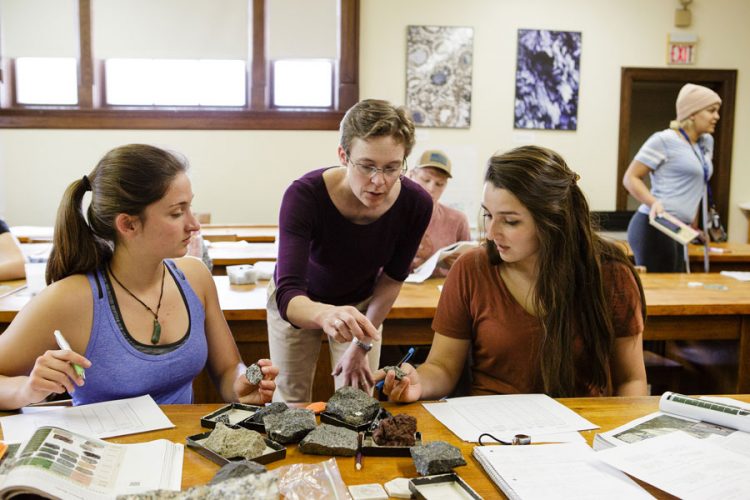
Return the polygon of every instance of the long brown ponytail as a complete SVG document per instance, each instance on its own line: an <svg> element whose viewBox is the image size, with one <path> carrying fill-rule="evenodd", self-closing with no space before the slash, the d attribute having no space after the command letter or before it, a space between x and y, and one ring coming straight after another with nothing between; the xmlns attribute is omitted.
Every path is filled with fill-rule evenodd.
<svg viewBox="0 0 750 500"><path fill-rule="evenodd" d="M150 145L132 144L113 149L103 157L89 175L71 183L66 190L58 210L54 231L52 252L46 268L46 281L52 283L74 274L88 273L110 260L117 238L114 219L121 213L140 217L147 206L163 197L175 176L187 169L186 162L172 153ZM82 204L85 193L92 190L91 201L85 218L83 214Z"/></svg>

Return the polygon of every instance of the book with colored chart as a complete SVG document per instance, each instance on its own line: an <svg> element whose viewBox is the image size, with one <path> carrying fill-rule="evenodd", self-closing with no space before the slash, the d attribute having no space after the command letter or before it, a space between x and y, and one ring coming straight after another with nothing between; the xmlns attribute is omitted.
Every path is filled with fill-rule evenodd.
<svg viewBox="0 0 750 500"><path fill-rule="evenodd" d="M24 443L9 446L0 466L0 498L4 499L23 494L29 494L56 499L111 499L118 495L138 493L156 489L169 490L179 490L181 485L183 454L183 446L164 439L134 444L117 444L91 438L56 427L39 427L29 440Z"/></svg>

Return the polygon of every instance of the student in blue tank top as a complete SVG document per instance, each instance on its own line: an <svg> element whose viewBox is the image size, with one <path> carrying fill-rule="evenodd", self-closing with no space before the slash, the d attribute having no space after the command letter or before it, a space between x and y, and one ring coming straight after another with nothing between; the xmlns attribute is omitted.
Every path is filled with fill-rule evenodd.
<svg viewBox="0 0 750 500"><path fill-rule="evenodd" d="M49 394L70 392L76 405L150 394L159 404L186 404L192 402L192 381L206 365L223 399L261 405L272 399L278 370L268 359L259 361L264 378L258 386L251 385L245 376L245 367L219 305L217 291L209 271L200 260L185 256L189 242L200 226L190 210L193 194L185 163L169 152L148 145L128 145L109 151L90 174L72 183L63 195L54 232L54 245L47 268L47 287L19 313L0 339L0 409L13 409L44 400ZM52 331L59 329L70 344L71 351L58 348ZM91 191L91 202L84 219L82 201L87 191ZM85 380L77 375L72 363L85 368Z"/></svg>

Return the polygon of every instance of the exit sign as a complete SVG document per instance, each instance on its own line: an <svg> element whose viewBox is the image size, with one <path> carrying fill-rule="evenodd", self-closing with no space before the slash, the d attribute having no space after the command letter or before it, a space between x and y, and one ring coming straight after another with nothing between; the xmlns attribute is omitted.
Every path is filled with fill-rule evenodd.
<svg viewBox="0 0 750 500"><path fill-rule="evenodd" d="M668 51L668 64L680 65L685 64L694 64L695 60L695 56L696 48L694 43L670 43Z"/></svg>
<svg viewBox="0 0 750 500"><path fill-rule="evenodd" d="M684 33L670 33L668 37L667 54L667 63L671 65L687 65L694 64L696 56L698 39L697 35L690 33Z"/></svg>

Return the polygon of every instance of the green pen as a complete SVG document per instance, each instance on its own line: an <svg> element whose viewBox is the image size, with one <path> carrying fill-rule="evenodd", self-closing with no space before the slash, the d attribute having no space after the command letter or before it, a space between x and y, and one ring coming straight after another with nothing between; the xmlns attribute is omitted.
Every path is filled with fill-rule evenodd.
<svg viewBox="0 0 750 500"><path fill-rule="evenodd" d="M73 351L70 346L59 330L55 330L54 335L57 343L60 349ZM72 363L73 366L76 372L81 378L85 380L85 372L83 368L78 364Z"/></svg>

